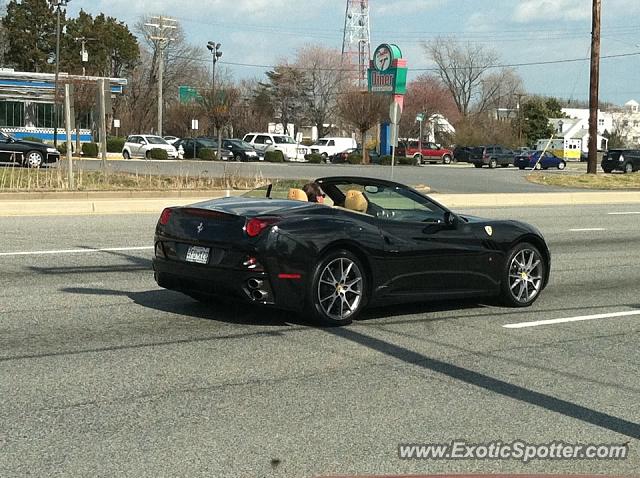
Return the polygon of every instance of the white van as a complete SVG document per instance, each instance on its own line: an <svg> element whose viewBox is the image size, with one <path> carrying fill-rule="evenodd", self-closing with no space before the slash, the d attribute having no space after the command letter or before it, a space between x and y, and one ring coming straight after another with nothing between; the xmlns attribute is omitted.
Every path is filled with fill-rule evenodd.
<svg viewBox="0 0 640 478"><path fill-rule="evenodd" d="M299 145L289 135L268 133L249 133L244 136L243 140L251 145L258 150L265 151L278 150L283 152L285 161L306 161L305 156L310 153L309 148L303 145Z"/></svg>
<svg viewBox="0 0 640 478"><path fill-rule="evenodd" d="M318 140L317 143L311 146L311 153L320 154L326 158L345 151L349 149L353 149L357 148L357 143L354 138L342 137L325 137Z"/></svg>

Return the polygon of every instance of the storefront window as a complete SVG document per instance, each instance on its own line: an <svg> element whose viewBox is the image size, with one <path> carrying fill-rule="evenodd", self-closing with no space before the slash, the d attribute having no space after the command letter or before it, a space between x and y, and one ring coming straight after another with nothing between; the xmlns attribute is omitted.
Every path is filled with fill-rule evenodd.
<svg viewBox="0 0 640 478"><path fill-rule="evenodd" d="M54 128L54 105L49 103L37 103L35 106L35 117L34 126L37 128ZM64 126L64 124L61 105L58 105L57 125L59 129Z"/></svg>
<svg viewBox="0 0 640 478"><path fill-rule="evenodd" d="M20 102L4 101L0 101L0 127L24 127L24 103Z"/></svg>

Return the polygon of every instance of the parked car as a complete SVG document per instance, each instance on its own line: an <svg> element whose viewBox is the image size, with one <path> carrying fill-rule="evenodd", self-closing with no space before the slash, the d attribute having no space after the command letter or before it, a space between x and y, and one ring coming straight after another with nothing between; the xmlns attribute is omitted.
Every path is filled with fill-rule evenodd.
<svg viewBox="0 0 640 478"><path fill-rule="evenodd" d="M507 167L511 165L514 159L514 152L511 150L499 145L487 145L472 148L470 152L468 162L472 163L476 168L480 168L485 165L490 168L503 167Z"/></svg>
<svg viewBox="0 0 640 478"><path fill-rule="evenodd" d="M285 161L305 161L305 156L311 152L310 148L303 145L297 144L291 136L283 134L265 133L249 133L244 136L243 140L259 150L264 152L272 150L282 151Z"/></svg>
<svg viewBox="0 0 640 478"><path fill-rule="evenodd" d="M258 150L248 143L240 139L225 139L222 144L224 148L232 152L234 161L264 161L264 152Z"/></svg>
<svg viewBox="0 0 640 478"><path fill-rule="evenodd" d="M468 162L471 151L474 147L464 146L456 146L453 151L453 157L454 161L459 162Z"/></svg>
<svg viewBox="0 0 640 478"><path fill-rule="evenodd" d="M350 148L334 155L329 158L330 162L336 164L346 163L349 155L354 154L362 155L363 151L361 147L354 148ZM379 163L380 154L375 150L368 150L369 157L372 164L375 164Z"/></svg>
<svg viewBox="0 0 640 478"><path fill-rule="evenodd" d="M54 163L60 159L60 154L58 150L46 144L35 142L20 140L0 130L0 164L7 164L18 165L26 167L37 168L45 164L49 164Z"/></svg>
<svg viewBox="0 0 640 478"><path fill-rule="evenodd" d="M332 326L348 324L368 306L470 297L499 296L505 305L521 308L533 304L548 283L551 257L542 234L533 226L515 220L495 220L457 214L406 185L380 179L347 176L316 179L326 197L324 204L308 202L298 183L283 190L273 183L239 197L216 199L186 206L166 208L162 211L155 230L153 267L155 280L160 287L181 292L203 302L233 298L254 305L298 312Z"/></svg>
<svg viewBox="0 0 640 478"><path fill-rule="evenodd" d="M163 149L167 151L167 154L170 159L177 159L177 149L163 138L155 135L130 135L127 139L123 147L122 154L124 159L129 159L137 157L142 158L149 158L151 149Z"/></svg>
<svg viewBox="0 0 640 478"><path fill-rule="evenodd" d="M181 138L179 138L175 136L164 136L163 139L165 139L169 144L173 144L179 140Z"/></svg>
<svg viewBox="0 0 640 478"><path fill-rule="evenodd" d="M183 150L183 159L198 159L200 152L204 149L214 150L217 154L217 142L209 138L184 138L179 140L175 144L175 146L178 150L181 146ZM227 149L221 148L221 160L233 160L233 153Z"/></svg>
<svg viewBox="0 0 640 478"><path fill-rule="evenodd" d="M396 155L416 158L422 165L428 162L432 164L440 162L444 164L449 164L453 160L454 156L452 151L432 142L423 142L420 149L419 141L414 140L400 141L396 150Z"/></svg>
<svg viewBox="0 0 640 478"><path fill-rule="evenodd" d="M612 149L605 154L601 163L601 167L605 173L610 173L615 170L624 172L625 173L629 173L640 170L640 150L634 149Z"/></svg>
<svg viewBox="0 0 640 478"><path fill-rule="evenodd" d="M566 163L564 159L559 157L548 151L544 152L540 151L534 151L516 156L514 160L514 166L515 166L522 170L526 168L539 169L558 168L556 169L564 170L566 166Z"/></svg>
<svg viewBox="0 0 640 478"><path fill-rule="evenodd" d="M357 148L357 143L354 138L342 137L326 137L318 140L317 143L310 147L312 153L319 154L326 158L332 156L348 149L352 149Z"/></svg>

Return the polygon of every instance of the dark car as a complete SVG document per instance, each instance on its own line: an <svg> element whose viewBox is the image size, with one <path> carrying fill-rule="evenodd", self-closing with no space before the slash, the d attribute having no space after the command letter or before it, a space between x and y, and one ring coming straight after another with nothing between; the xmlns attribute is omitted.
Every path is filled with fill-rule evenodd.
<svg viewBox="0 0 640 478"><path fill-rule="evenodd" d="M217 152L217 142L208 138L184 138L175 142L173 145L178 151L182 147L184 159L195 159L199 158L200 152L204 149L208 149ZM221 149L221 160L228 160L233 159L233 153L226 149Z"/></svg>
<svg viewBox="0 0 640 478"><path fill-rule="evenodd" d="M468 162L472 163L476 168L480 168L486 165L490 168L503 167L507 167L511 165L513 161L514 155L513 151L500 145L486 145L472 148L469 154Z"/></svg>
<svg viewBox="0 0 640 478"><path fill-rule="evenodd" d="M363 152L362 147L356 148L350 148L344 151L329 157L330 162L336 164L346 163L348 157L352 154L356 154L362 156ZM375 150L369 150L368 153L370 161L373 165L379 163L380 154Z"/></svg>
<svg viewBox="0 0 640 478"><path fill-rule="evenodd" d="M5 164L18 165L26 167L37 168L47 164L56 163L60 158L60 154L57 149L42 143L20 140L0 131L0 163Z"/></svg>
<svg viewBox="0 0 640 478"><path fill-rule="evenodd" d="M225 139L222 143L223 148L229 150L233 155L233 159L237 161L264 161L264 152L258 150L245 141L238 139Z"/></svg>
<svg viewBox="0 0 640 478"><path fill-rule="evenodd" d="M453 151L453 157L454 161L459 162L468 162L470 155L472 151L473 147L465 146L456 146Z"/></svg>
<svg viewBox="0 0 640 478"><path fill-rule="evenodd" d="M522 170L526 168L537 169L537 170L542 169L556 168L562 170L566 169L566 163L564 159L559 157L548 151L545 152L541 151L532 151L527 153L516 156L514 160L514 166L515 166Z"/></svg>
<svg viewBox="0 0 640 478"><path fill-rule="evenodd" d="M640 150L632 149L612 149L605 154L601 163L601 167L605 173L610 173L613 171L621 171L625 173L629 173L640 170Z"/></svg>
<svg viewBox="0 0 640 478"><path fill-rule="evenodd" d="M479 296L501 296L505 304L516 307L530 306L549 282L550 254L542 234L534 227L518 221L485 219L457 214L410 187L386 180L358 177L326 177L316 181L326 195L324 203L310 203L301 189L279 190L276 184L236 197L218 199L163 210L155 231L153 266L157 283L162 287L182 292L199 300L234 297L253 304L300 312L330 325L344 325L357 317L365 307L396 303Z"/></svg>

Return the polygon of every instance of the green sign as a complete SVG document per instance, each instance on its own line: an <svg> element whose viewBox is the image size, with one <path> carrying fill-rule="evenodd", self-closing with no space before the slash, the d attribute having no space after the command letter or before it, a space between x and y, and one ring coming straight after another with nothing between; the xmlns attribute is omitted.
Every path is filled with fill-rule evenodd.
<svg viewBox="0 0 640 478"><path fill-rule="evenodd" d="M179 86L179 102L183 104L193 102L200 102L202 99L201 95L198 92L196 88L188 86Z"/></svg>
<svg viewBox="0 0 640 478"><path fill-rule="evenodd" d="M376 93L385 93L395 95L404 95L406 92L406 84L407 72L406 61L402 57L402 53L399 47L393 44L382 44L376 48L373 58L370 62L370 67L368 71L368 81L369 91Z"/></svg>

